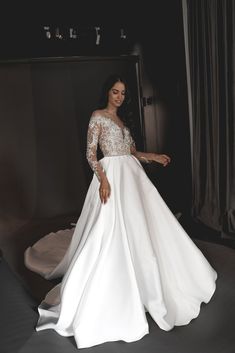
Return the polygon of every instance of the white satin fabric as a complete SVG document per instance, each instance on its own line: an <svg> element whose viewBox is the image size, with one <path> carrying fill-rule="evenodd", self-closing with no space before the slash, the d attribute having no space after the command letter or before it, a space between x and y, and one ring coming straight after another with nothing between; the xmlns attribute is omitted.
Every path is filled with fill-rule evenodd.
<svg viewBox="0 0 235 353"><path fill-rule="evenodd" d="M63 336L74 336L78 347L83 348L109 341L123 340L129 342L138 340L149 332L148 324L145 313L147 311L162 330L169 331L175 326L187 324L199 315L201 302L208 303L214 293L217 274L171 212L158 192L147 176L139 161L131 154L121 156L104 157L100 162L105 171L111 186L111 195L106 204L101 204L99 196L99 182L95 174L92 179L80 217L74 230L60 231L41 239L34 247L27 249L25 256L26 266L49 279L63 275L62 282L51 291L39 307L40 318L36 330L53 329ZM62 242L65 248L66 240L70 241L72 233L73 236L66 254L56 267L52 260L57 246ZM43 258L40 254L46 245L48 252ZM47 268L46 257L51 259ZM53 239L58 241L51 246Z"/></svg>

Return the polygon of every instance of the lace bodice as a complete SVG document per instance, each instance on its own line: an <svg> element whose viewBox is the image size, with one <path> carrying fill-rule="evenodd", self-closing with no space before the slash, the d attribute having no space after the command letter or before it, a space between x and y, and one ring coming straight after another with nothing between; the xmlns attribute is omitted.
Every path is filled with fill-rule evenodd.
<svg viewBox="0 0 235 353"><path fill-rule="evenodd" d="M115 122L110 118L100 115L95 114L91 116L89 123L87 135L87 150L86 154L89 165L96 174L100 181L100 175L99 171L101 167L97 159L97 145L99 144L101 150L104 156L114 156L131 154L131 153L135 148L135 143L131 136L129 129L126 127L122 128Z"/></svg>

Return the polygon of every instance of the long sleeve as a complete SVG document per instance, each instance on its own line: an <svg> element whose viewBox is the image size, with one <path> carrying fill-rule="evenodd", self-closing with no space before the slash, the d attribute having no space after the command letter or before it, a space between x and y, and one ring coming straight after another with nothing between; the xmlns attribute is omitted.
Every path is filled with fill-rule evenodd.
<svg viewBox="0 0 235 353"><path fill-rule="evenodd" d="M101 130L100 122L99 121L95 115L92 115L90 119L88 127L87 136L87 144L86 157L91 168L94 172L99 180L100 181L102 176L104 172L100 164L97 160L97 148L99 137Z"/></svg>
<svg viewBox="0 0 235 353"><path fill-rule="evenodd" d="M132 154L138 159L139 159L140 162L147 163L151 163L151 161L147 159L148 153L142 152L140 152L136 150L136 146L135 142L131 136L130 134L130 148L131 154Z"/></svg>

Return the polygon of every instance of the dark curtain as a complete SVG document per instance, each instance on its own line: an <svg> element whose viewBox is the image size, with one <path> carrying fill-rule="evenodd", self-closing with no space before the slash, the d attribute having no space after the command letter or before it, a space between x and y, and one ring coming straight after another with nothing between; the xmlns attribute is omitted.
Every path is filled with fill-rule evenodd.
<svg viewBox="0 0 235 353"><path fill-rule="evenodd" d="M190 81L192 121L191 141L192 145L193 177L192 183L193 191L193 202L192 209L193 217L201 221L208 226L227 235L235 235L235 149L234 145L235 127L235 114L234 110L235 94L235 1L231 0L187 0L183 1L183 11L186 7L187 16L186 43L188 40L188 57ZM186 44L186 58L187 56L187 42Z"/></svg>

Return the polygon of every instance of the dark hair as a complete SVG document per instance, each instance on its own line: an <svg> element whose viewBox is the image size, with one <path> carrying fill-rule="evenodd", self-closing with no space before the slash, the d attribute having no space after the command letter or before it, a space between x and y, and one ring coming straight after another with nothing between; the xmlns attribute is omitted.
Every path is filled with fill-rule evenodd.
<svg viewBox="0 0 235 353"><path fill-rule="evenodd" d="M99 109L105 109L108 103L108 96L110 89L116 84L114 83L120 82L124 84L125 86L125 98L122 104L118 109L117 113L125 125L131 128L131 117L132 113L130 108L131 104L131 99L129 89L126 80L121 76L117 74L111 74L105 81L103 85L99 102Z"/></svg>

